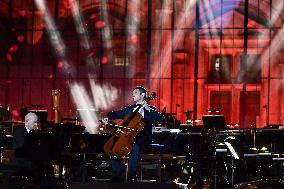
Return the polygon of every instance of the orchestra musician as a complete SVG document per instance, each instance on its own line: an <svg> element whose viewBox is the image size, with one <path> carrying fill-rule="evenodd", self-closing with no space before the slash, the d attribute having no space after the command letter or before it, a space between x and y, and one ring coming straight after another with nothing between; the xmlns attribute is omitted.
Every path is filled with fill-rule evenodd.
<svg viewBox="0 0 284 189"><path fill-rule="evenodd" d="M143 86L138 86L133 89L132 93L132 97L134 102L134 104L126 106L125 108L116 111L112 111L107 114L107 118L104 118L103 121L106 125L110 119L111 120L118 119L122 119L129 114L135 111L137 111L136 108L139 108L138 111L142 116L142 118L145 123L144 129L140 131L135 138L132 150L129 157L128 162L127 178L126 182L136 182L136 177L137 167L141 148L145 147L146 145L151 143L153 138L152 133L152 124L154 120L161 123L165 122L164 116L157 111L155 107L149 105L146 99L147 97L147 91ZM111 161L113 174L111 181L114 182L124 182L123 175L123 169L122 160L116 157L111 157Z"/></svg>

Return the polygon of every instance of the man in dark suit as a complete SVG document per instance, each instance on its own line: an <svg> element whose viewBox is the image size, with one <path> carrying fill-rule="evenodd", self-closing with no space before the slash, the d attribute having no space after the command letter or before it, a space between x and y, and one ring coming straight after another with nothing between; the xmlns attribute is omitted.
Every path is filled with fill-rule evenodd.
<svg viewBox="0 0 284 189"><path fill-rule="evenodd" d="M28 113L25 117L25 123L26 124L17 126L14 131L13 142L13 147L14 153L12 159L12 164L20 168L32 169L32 163L24 157L25 151L24 147L25 139L26 135L36 129L38 129L38 118L36 114L34 113Z"/></svg>
<svg viewBox="0 0 284 189"><path fill-rule="evenodd" d="M145 123L143 130L139 132L135 138L135 142L132 149L131 154L128 160L128 165L127 182L131 182L135 181L139 157L140 149L144 146L151 143L153 138L152 133L152 124L154 120L161 123L165 122L163 115L158 112L155 107L148 105L147 99L147 92L145 88L141 86L138 86L133 89L132 93L132 97L135 104L127 106L120 110L116 111L112 111L107 114L107 118L103 120L106 124L108 122L108 118L111 119L122 119L126 116L135 111L139 112L142 116L142 118ZM112 168L113 172L113 176L112 181L117 182L123 181L123 170L122 161L115 157L111 157Z"/></svg>
<svg viewBox="0 0 284 189"><path fill-rule="evenodd" d="M53 168L51 165L38 162L30 161L31 155L33 156L41 155L36 152L32 151L33 149L25 143L28 136L34 131L39 129L38 124L38 116L34 113L30 112L25 116L25 120L24 125L21 125L15 128L14 132L13 141L13 147L14 153L12 157L12 163L17 169L19 175L24 176L29 176L34 179L33 188L37 189L40 188L55 188L55 185ZM42 183L42 179L45 177L46 182Z"/></svg>

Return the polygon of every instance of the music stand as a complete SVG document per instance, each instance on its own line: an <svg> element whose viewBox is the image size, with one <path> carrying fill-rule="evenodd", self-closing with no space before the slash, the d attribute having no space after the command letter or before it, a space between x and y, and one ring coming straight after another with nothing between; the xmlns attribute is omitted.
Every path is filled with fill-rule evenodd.
<svg viewBox="0 0 284 189"><path fill-rule="evenodd" d="M205 129L224 130L226 129L226 125L224 115L203 115L202 119L203 121L203 125Z"/></svg>
<svg viewBox="0 0 284 189"><path fill-rule="evenodd" d="M212 154L211 155L215 157L211 159L211 165L213 169L212 172L215 175L213 179L214 179L212 184L214 188L217 188L217 182L219 182L217 179L217 177L222 176L223 179L223 175L217 175L218 171L218 167L217 152L217 144L216 146L217 138L217 132L221 130L225 130L225 126L226 127L224 115L204 115L202 116L204 131L203 136L205 140L211 142L206 145L210 148L208 148L208 151L211 151Z"/></svg>

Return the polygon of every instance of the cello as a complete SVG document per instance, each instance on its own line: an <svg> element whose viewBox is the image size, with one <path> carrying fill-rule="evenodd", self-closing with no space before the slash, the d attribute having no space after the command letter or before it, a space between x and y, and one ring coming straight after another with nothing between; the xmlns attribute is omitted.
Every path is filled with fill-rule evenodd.
<svg viewBox="0 0 284 189"><path fill-rule="evenodd" d="M139 104L137 108L132 112L125 116L121 125L117 131L111 136L109 140L105 143L104 148L105 153L109 154L111 156L119 158L127 158L129 155L132 149L136 135L144 128L145 124L142 115L138 112L142 107L143 106ZM154 92L148 97L144 99L148 102L153 99L157 98L155 92Z"/></svg>

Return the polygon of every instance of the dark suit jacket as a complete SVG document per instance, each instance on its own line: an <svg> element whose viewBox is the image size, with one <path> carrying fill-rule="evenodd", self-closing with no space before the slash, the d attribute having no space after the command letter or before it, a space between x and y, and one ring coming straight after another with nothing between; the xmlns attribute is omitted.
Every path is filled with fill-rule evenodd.
<svg viewBox="0 0 284 189"><path fill-rule="evenodd" d="M150 107L150 111L148 111L144 109L144 117L143 119L145 122L146 123L144 129L138 133L138 134L135 139L135 143L141 146L143 146L152 142L153 138L152 131L152 125L153 121L156 121L160 123L164 123L165 121L165 119L163 115L158 112L157 111L155 107L151 106ZM129 105L122 109L117 111L112 111L107 114L107 116L111 119L122 119L126 116L132 112L137 105Z"/></svg>
<svg viewBox="0 0 284 189"><path fill-rule="evenodd" d="M32 168L32 164L31 161L27 160L25 157L25 152L26 150L24 145L25 141L25 138L28 133L24 125L20 125L22 126L17 126L14 131L13 138L13 147L12 145L14 152L12 158L12 164L19 167L28 168Z"/></svg>
<svg viewBox="0 0 284 189"><path fill-rule="evenodd" d="M28 133L25 127L22 125L23 126L18 126L14 131L13 141L13 145L14 153L12 157L12 165L16 166L17 168L17 173L21 175L28 175L33 177L34 179L34 185L43 186L45 185L40 185L42 180L43 176L46 176L47 187L43 187L46 188L55 188L53 178L54 180L54 173L53 168L50 164L46 164L46 162L37 162L30 160L31 156L37 156L42 154L38 154L40 151L35 150L34 146L30 146L30 145L34 145L29 143L28 135L32 136L32 134Z"/></svg>

